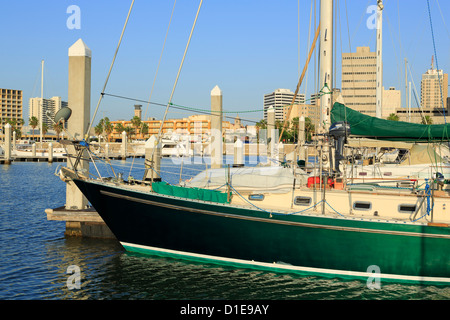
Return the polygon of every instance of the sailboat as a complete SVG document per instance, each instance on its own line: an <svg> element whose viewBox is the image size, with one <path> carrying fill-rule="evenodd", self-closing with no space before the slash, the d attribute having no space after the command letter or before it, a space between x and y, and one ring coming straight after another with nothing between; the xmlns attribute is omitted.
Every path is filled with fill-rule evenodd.
<svg viewBox="0 0 450 320"><path fill-rule="evenodd" d="M394 157L385 162L373 161L368 165L356 164L348 165L348 177L352 176L367 179L391 179L399 178L421 180L423 184L425 178L440 176L446 179L450 179L450 151L448 145L450 124L430 125L411 123L399 121L391 121L365 115L349 108L340 103L336 102L331 111L332 122L344 122L350 126L352 140L346 145L351 148L376 148L395 149ZM373 154L373 158L381 158L382 155ZM341 163L341 167L345 164Z"/></svg>
<svg viewBox="0 0 450 320"><path fill-rule="evenodd" d="M127 251L143 254L169 256L203 262L284 272L366 280L375 277L383 281L441 284L450 285L450 235L449 194L442 187L442 181L430 179L423 188L383 188L374 184L348 187L344 178L336 173L336 169L328 156L333 148L340 150L348 136L346 123L330 123L331 97L326 95L321 101L321 143L318 147L320 163L320 175L309 176L302 168L277 166L246 168L233 168L225 167L207 170L188 182L178 185L170 185L164 182L138 181L128 182L121 177L91 178L78 168L61 167L60 176L65 181L72 181L86 197ZM333 0L321 0L320 32L321 86L331 83L333 38ZM77 162L89 148L85 141L72 141L78 153Z"/></svg>

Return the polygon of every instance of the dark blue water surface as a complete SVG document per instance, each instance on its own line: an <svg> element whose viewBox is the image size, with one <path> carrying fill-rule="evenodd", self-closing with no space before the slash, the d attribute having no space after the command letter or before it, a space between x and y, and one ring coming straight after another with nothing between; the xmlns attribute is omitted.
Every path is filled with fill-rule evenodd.
<svg viewBox="0 0 450 320"><path fill-rule="evenodd" d="M195 263L166 258L138 256L126 253L116 240L89 239L64 236L65 222L47 221L45 209L61 207L65 202L65 184L53 174L59 164L15 162L11 165L0 165L0 300L109 300L114 299L185 300L248 300L272 299L283 300L329 300L333 299L380 300L408 300L412 299L445 300L450 298L450 287L421 286L381 283L381 289L369 289L365 282L302 276ZM142 174L143 159L130 159L125 162L115 160L116 172L121 171L126 178L130 173L129 165L133 163L132 175L140 178ZM166 181L175 182L179 181L180 169L168 159L163 160L163 177ZM66 283L71 274L66 271L73 265L78 266L81 275L80 288L70 289ZM205 164L187 165L183 167L183 179L204 169ZM101 166L102 174L108 171Z"/></svg>

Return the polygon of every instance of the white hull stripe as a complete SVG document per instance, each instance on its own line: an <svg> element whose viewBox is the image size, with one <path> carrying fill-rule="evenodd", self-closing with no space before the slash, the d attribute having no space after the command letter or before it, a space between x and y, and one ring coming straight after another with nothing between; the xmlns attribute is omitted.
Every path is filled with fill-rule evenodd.
<svg viewBox="0 0 450 320"><path fill-rule="evenodd" d="M437 283L450 283L450 278L413 276L390 274L376 274L369 272L362 272L339 270L318 268L294 266L292 265L280 263L268 263L222 257L172 250L123 242L119 242L126 248L133 248L148 251L160 252L165 254L181 256L187 258L189 257L204 260L208 260L219 261L232 264L247 265L258 267L284 270L327 275L331 276L333 275L346 277L372 279L376 276L381 279L395 280L424 283L424 282Z"/></svg>

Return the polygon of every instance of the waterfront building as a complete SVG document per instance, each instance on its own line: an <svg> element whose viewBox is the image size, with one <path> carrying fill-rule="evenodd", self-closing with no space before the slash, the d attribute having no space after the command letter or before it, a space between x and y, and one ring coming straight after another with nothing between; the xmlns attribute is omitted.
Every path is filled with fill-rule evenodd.
<svg viewBox="0 0 450 320"><path fill-rule="evenodd" d="M288 121L292 122L294 118L298 117L299 119L303 116L305 118L310 118L313 124L315 124L319 122L320 115L318 106L317 105L309 104L296 104L292 106L292 108L291 113L290 113ZM285 111L285 120L287 116L287 111Z"/></svg>
<svg viewBox="0 0 450 320"><path fill-rule="evenodd" d="M434 67L432 62L431 68L425 72L422 76L421 85L421 107L425 110L435 110L443 112L443 108L446 108L446 101L448 94L448 74L444 73L443 70L438 70Z"/></svg>
<svg viewBox="0 0 450 320"><path fill-rule="evenodd" d="M286 113L285 112L285 107L290 105L294 97L294 93L288 89L278 89L273 92L269 94L264 94L264 118L267 122L267 109L271 106L273 106L275 110L275 120L284 121ZM294 104L305 104L305 94L297 94L295 99Z"/></svg>
<svg viewBox="0 0 450 320"><path fill-rule="evenodd" d="M311 94L309 103L312 105L319 106L320 104L320 94L318 93L313 93L315 94Z"/></svg>
<svg viewBox="0 0 450 320"><path fill-rule="evenodd" d="M421 95L420 108L416 107L410 109L408 108L400 108L396 111L400 121L405 121L415 123L421 123L425 117L429 117L433 124L441 124L448 123L449 114L448 113L448 74L444 73L443 70L438 70L434 67L432 59L431 67L422 75L421 84Z"/></svg>
<svg viewBox="0 0 450 320"><path fill-rule="evenodd" d="M367 115L376 116L376 66L377 58L375 52L371 52L369 47L357 47L356 52L346 53L342 53L342 96L347 107Z"/></svg>
<svg viewBox="0 0 450 320"><path fill-rule="evenodd" d="M22 90L6 89L0 88L0 124L7 119L14 120L23 119L23 95Z"/></svg>
<svg viewBox="0 0 450 320"><path fill-rule="evenodd" d="M205 136L210 134L211 128L211 115L192 115L187 118L177 119L166 119L162 127L162 134L168 134L173 133ZM136 130L133 126L130 120L118 120L116 121L111 121L114 129L110 137L112 142L122 139L121 132L117 131L117 127L120 123L124 128L129 127L134 129L131 135L132 138L147 139L153 135L157 135L160 129L162 120L149 120L141 121L148 126L148 132L144 134L140 134L140 128L137 133ZM223 132L232 128L234 126L228 121L223 121L222 124Z"/></svg>
<svg viewBox="0 0 450 320"><path fill-rule="evenodd" d="M64 107L68 107L68 103L62 100L61 97L56 97L56 96L49 99L41 98L35 97L37 98L29 98L29 118L36 117L39 121L39 123L43 123L47 124L50 129L53 125L53 119L55 115L60 109Z"/></svg>

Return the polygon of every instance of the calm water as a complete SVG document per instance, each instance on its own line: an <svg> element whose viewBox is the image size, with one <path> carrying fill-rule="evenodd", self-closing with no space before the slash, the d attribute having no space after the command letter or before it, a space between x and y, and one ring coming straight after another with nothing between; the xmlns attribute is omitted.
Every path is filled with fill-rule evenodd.
<svg viewBox="0 0 450 320"><path fill-rule="evenodd" d="M52 174L59 164L17 162L9 166L0 165L0 300L109 300L113 299L156 300L239 300L243 299L312 300L350 299L361 300L407 300L411 299L436 300L446 300L450 298L450 287L418 286L381 283L381 289L375 290L368 289L365 282L310 277L200 264L166 258L137 256L125 253L116 240L99 240L64 237L65 222L47 221L44 209L62 206L65 202L65 184ZM67 286L67 268L72 265L79 266L81 274L81 288L69 290ZM165 180L173 182L179 180L179 169L171 169L171 162L164 161ZM184 165L184 176L202 169L204 165ZM142 159L136 159L132 174L141 177ZM117 166L116 171L121 171L128 177L129 169ZM126 164L117 160L118 165ZM170 169L176 174L170 175Z"/></svg>

